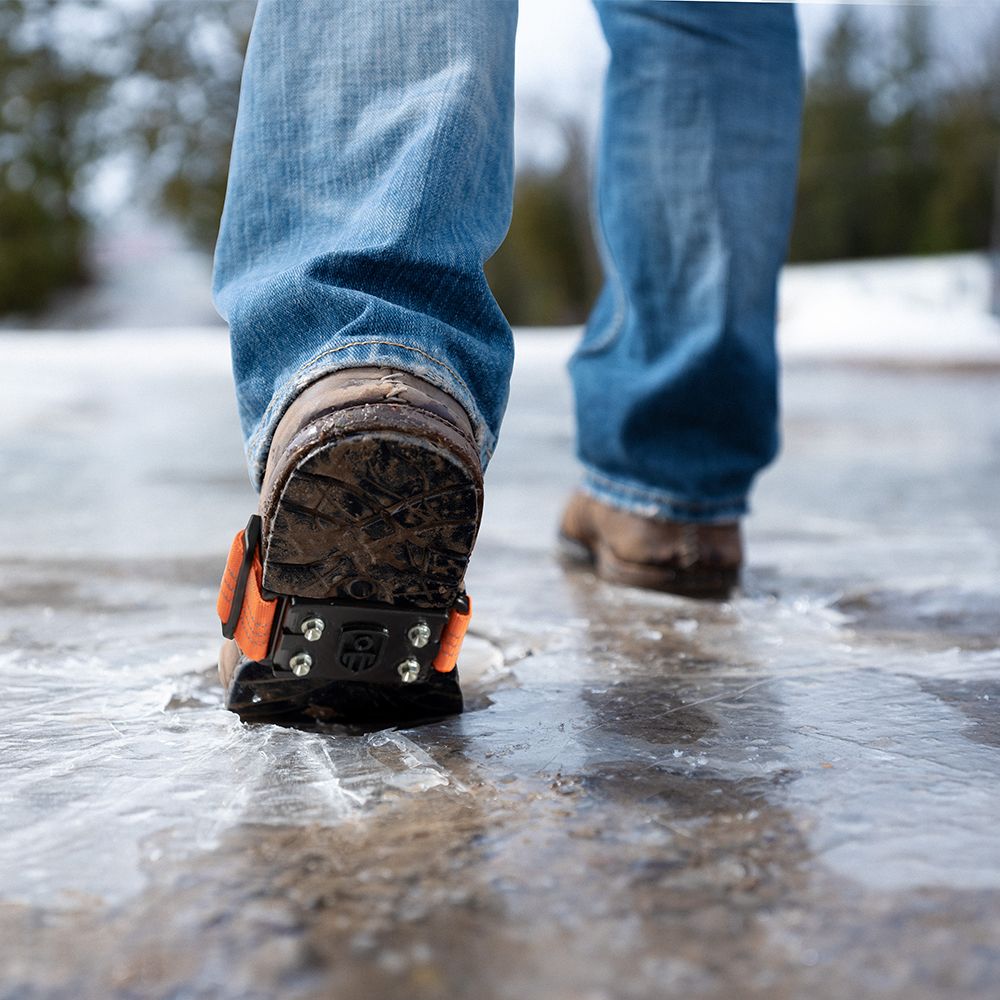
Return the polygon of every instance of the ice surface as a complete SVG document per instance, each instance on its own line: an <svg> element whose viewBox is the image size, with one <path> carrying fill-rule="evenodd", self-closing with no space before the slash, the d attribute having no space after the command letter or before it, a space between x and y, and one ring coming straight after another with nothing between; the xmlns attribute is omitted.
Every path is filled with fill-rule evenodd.
<svg viewBox="0 0 1000 1000"><path fill-rule="evenodd" d="M1000 651L1000 511L996 487L1000 410L988 318L949 328L956 353L901 350L898 332L953 302L955 317L974 313L979 263L963 258L929 269L917 295L894 269L820 268L789 276L791 340L813 301L860 318L872 294L886 311L879 352L832 343L829 332L788 346L786 454L762 479L749 529L750 568L742 595L723 605L610 588L555 560L551 536L562 500L575 479L568 388L561 367L572 342L566 334L521 333L508 424L487 480L487 514L468 583L476 601L475 632L463 661L469 710L463 717L409 730L296 729L244 724L223 710L214 675L214 591L228 541L254 503L242 464L224 338L218 331L0 336L0 459L4 472L0 573L4 723L0 736L0 996L88 996L592 996L993 996L1000 972Z"/></svg>

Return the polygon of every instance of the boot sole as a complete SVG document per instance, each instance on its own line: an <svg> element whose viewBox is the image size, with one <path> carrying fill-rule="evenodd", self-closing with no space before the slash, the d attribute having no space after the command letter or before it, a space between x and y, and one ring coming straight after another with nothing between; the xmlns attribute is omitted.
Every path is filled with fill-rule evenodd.
<svg viewBox="0 0 1000 1000"><path fill-rule="evenodd" d="M407 608L450 609L459 595L480 523L483 494L479 458L472 441L441 417L407 404L383 402L344 409L319 417L297 434L289 446L284 475L278 475L269 496L264 498L263 587L270 593L323 600L360 601ZM276 679L270 667L241 658L228 684L227 707L247 716L296 711L319 717L359 721L428 718L462 711L457 668L449 673L432 672L427 682L393 685L346 681L316 681L309 678Z"/></svg>

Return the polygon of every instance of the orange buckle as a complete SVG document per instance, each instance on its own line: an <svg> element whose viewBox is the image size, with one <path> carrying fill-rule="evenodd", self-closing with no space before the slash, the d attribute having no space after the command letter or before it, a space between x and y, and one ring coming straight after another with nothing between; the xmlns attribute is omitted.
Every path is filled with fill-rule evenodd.
<svg viewBox="0 0 1000 1000"><path fill-rule="evenodd" d="M467 595L463 595L451 610L446 624L439 641L439 649L431 664L437 672L448 673L456 666L460 650L471 620L472 612L471 600Z"/></svg>
<svg viewBox="0 0 1000 1000"><path fill-rule="evenodd" d="M237 534L232 544L220 588L217 605L217 610L225 637L236 641L242 653L250 659L259 661L265 659L269 652L273 626L278 604L276 599L268 600L263 597L260 545L262 526L260 517L256 514L251 516L245 529Z"/></svg>

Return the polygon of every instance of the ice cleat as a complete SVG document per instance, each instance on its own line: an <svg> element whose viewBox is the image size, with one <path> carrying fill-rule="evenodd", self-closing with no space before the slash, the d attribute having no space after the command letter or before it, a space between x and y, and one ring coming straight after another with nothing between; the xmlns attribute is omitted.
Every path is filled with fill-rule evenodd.
<svg viewBox="0 0 1000 1000"><path fill-rule="evenodd" d="M275 434L258 512L233 542L219 594L218 611L226 640L218 663L228 708L246 717L297 713L344 721L400 721L445 716L463 709L456 660L472 611L462 583L481 517L483 476L465 411L444 393L414 377L377 369L359 369L328 376L306 389L284 415Z"/></svg>

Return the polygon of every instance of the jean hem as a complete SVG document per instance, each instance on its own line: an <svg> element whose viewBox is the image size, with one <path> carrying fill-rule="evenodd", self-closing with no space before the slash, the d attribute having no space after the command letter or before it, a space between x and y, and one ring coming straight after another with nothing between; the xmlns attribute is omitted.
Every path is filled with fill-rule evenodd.
<svg viewBox="0 0 1000 1000"><path fill-rule="evenodd" d="M615 508L645 517L692 523L724 523L738 520L749 512L749 502L746 494L718 499L700 499L680 498L668 492L616 479L584 465L585 473L582 485L583 490L594 498Z"/></svg>
<svg viewBox="0 0 1000 1000"><path fill-rule="evenodd" d="M342 370L365 367L384 367L416 376L444 391L463 407L470 421L484 471L496 446L496 437L480 411L466 383L457 372L448 365L414 346L383 340L364 340L326 349L305 362L276 390L255 429L248 438L245 449L251 481L257 490L261 487L270 447L277 424L295 398L312 383L325 376Z"/></svg>

